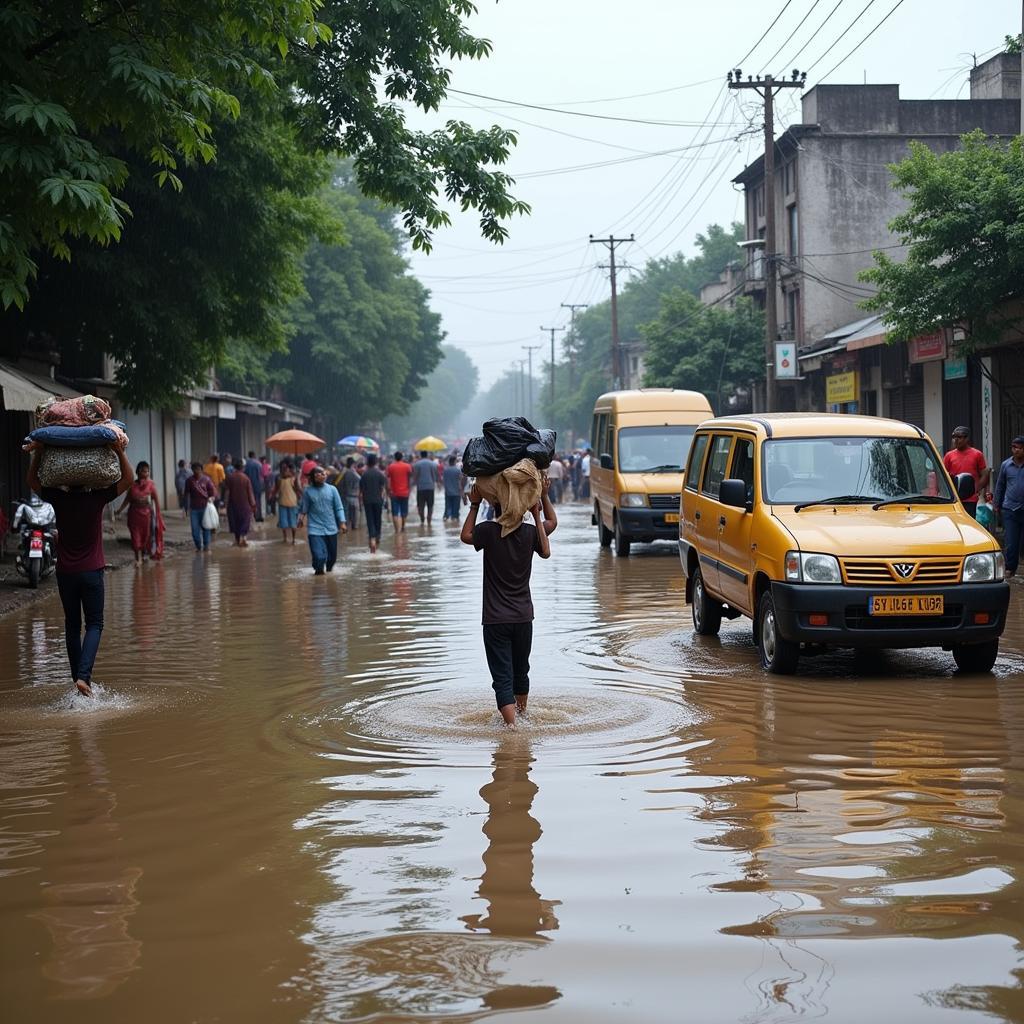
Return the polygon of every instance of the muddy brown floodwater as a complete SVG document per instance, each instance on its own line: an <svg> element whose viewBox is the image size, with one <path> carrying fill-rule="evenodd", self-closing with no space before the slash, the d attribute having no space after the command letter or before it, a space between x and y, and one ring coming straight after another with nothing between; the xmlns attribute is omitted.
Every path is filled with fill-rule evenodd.
<svg viewBox="0 0 1024 1024"><path fill-rule="evenodd" d="M960 678L941 651L806 659L792 680L762 675L745 621L725 625L720 640L692 636L675 549L639 546L628 560L600 550L584 508L563 509L551 560L535 568L536 630L530 724L512 735L499 729L479 638L479 558L443 525L386 539L376 559L349 542L333 577L313 579L303 550L268 541L112 574L95 702L69 696L57 602L43 603L0 621L0 984L5 1022L455 1022L503 1015L554 1022L692 1022L1024 1020L1022 872L1024 868L1024 633L1018 593L994 675Z"/></svg>

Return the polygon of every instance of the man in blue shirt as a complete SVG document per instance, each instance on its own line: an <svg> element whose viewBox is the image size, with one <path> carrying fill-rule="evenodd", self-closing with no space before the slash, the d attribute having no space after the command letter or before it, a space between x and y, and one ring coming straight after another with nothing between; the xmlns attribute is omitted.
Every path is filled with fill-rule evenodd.
<svg viewBox="0 0 1024 1024"><path fill-rule="evenodd" d="M333 485L326 484L326 472L322 466L317 466L311 471L310 484L302 493L298 524L300 528L308 521L307 535L315 575L322 575L333 570L337 557L337 545L338 533L347 531L345 514L339 493Z"/></svg>
<svg viewBox="0 0 1024 1024"><path fill-rule="evenodd" d="M1005 574L1007 579L1015 575L1019 562L1021 534L1024 529L1024 436L1017 436L1011 442L1011 456L1001 464L994 494L993 509L998 515L1001 511L1004 528Z"/></svg>

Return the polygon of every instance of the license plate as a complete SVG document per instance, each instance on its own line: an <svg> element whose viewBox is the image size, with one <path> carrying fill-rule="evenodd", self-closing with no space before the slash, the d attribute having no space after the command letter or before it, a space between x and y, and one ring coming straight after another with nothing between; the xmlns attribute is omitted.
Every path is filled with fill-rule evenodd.
<svg viewBox="0 0 1024 1024"><path fill-rule="evenodd" d="M869 599L869 614L874 615L942 615L944 611L944 597L940 595L886 595L884 596L874 596Z"/></svg>
<svg viewBox="0 0 1024 1024"><path fill-rule="evenodd" d="M43 558L43 553L42 549L33 548L29 552L29 558Z"/></svg>
<svg viewBox="0 0 1024 1024"><path fill-rule="evenodd" d="M667 523L678 523L680 518L678 513L664 513L664 521Z"/></svg>

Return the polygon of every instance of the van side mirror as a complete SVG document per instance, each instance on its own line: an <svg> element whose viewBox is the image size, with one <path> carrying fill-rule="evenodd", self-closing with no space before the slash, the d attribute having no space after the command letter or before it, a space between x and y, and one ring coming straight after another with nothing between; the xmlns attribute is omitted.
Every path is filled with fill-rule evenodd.
<svg viewBox="0 0 1024 1024"><path fill-rule="evenodd" d="M600 454L599 460L600 468L609 470L613 468L613 462L611 454L607 453Z"/></svg>
<svg viewBox="0 0 1024 1024"><path fill-rule="evenodd" d="M976 485L973 477L967 473L961 473L956 476L955 481L957 494L962 501L968 501L974 496L976 489Z"/></svg>
<svg viewBox="0 0 1024 1024"><path fill-rule="evenodd" d="M747 491L747 485L743 480L735 479L724 479L720 486L719 499L721 503L729 506L748 510Z"/></svg>

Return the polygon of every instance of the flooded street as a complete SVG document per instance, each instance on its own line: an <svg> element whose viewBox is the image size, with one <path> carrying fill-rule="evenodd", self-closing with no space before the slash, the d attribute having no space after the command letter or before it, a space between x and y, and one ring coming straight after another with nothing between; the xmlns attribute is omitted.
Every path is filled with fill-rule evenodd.
<svg viewBox="0 0 1024 1024"><path fill-rule="evenodd" d="M550 562L534 563L536 618L529 725L511 734L500 729L480 637L480 557L442 523L385 540L372 559L357 532L332 576L313 579L304 546L282 546L270 532L246 551L219 544L209 559L180 551L165 563L110 574L97 700L70 697L57 600L0 619L0 929L5 1020L45 1022L178 1021L470 1021L505 1011L521 1020L678 1022L1024 1020L1024 890L1024 630L1018 591L994 676L957 678L950 655L934 651L807 658L793 679L762 675L745 619L726 624L719 639L693 637L674 546L637 546L628 560L599 549L587 509L561 506Z"/></svg>

